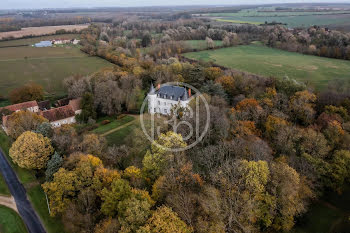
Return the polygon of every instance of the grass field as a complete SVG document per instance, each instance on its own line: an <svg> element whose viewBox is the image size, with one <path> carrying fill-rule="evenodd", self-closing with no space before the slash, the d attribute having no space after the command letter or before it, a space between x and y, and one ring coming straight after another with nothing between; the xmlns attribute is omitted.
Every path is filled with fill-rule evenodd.
<svg viewBox="0 0 350 233"><path fill-rule="evenodd" d="M65 46L67 47L58 47L36 48L32 47L0 48L0 93L5 96L9 93L10 90L30 82L34 82L43 85L45 90L51 94L56 95L64 94L64 89L62 83L63 79L72 75L77 74L86 75L95 72L104 67L111 66L112 64L98 57L90 57L75 47ZM18 42L12 41L11 43L20 43Z"/></svg>
<svg viewBox="0 0 350 233"><path fill-rule="evenodd" d="M108 120L112 121L108 124L104 125L100 124L100 126L92 131L94 133L102 134L107 132L113 129L121 126L129 122L134 120L135 118L131 116L127 115L120 119L107 118L103 118L103 120Z"/></svg>
<svg viewBox="0 0 350 233"><path fill-rule="evenodd" d="M192 49L203 50L203 49L207 49L207 44L205 40L187 40L182 42L184 42L184 43ZM218 40L215 40L214 42L216 47L224 45L223 44L223 42Z"/></svg>
<svg viewBox="0 0 350 233"><path fill-rule="evenodd" d="M333 79L350 79L350 61L340 60L300 54L266 47L261 45L251 45L225 48L214 50L196 52L183 54L184 56L193 59L201 60L207 62L211 61L215 63L226 67L261 75L266 76L282 77L286 76L309 84L319 89L325 88L329 81Z"/></svg>
<svg viewBox="0 0 350 233"><path fill-rule="evenodd" d="M26 233L28 232L25 225L22 220L20 216L13 210L6 207L0 205L0 232L3 233Z"/></svg>
<svg viewBox="0 0 350 233"><path fill-rule="evenodd" d="M119 145L128 144L124 142L126 138L134 129L138 128L141 128L139 124L139 121L137 121L119 130L107 135L106 138L108 142L109 145Z"/></svg>
<svg viewBox="0 0 350 233"><path fill-rule="evenodd" d="M247 9L232 13L211 13L204 15L212 18L217 21L234 23L235 24L241 24L245 23L254 24L277 22L285 24L290 28L299 27L307 27L315 25L321 26L338 25L350 25L350 11L325 11L321 12L309 11L302 12L288 11L284 12L276 11L272 11L275 9L271 9L271 11L261 11L257 8L253 9Z"/></svg>
<svg viewBox="0 0 350 233"><path fill-rule="evenodd" d="M4 179L1 173L0 174L0 195L10 196L10 192Z"/></svg>

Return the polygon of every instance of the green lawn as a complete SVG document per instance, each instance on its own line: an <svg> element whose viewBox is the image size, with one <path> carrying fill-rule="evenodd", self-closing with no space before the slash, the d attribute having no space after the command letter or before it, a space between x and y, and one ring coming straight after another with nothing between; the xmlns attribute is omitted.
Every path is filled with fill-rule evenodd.
<svg viewBox="0 0 350 233"><path fill-rule="evenodd" d="M26 233L28 232L25 225L22 220L20 216L13 210L4 206L0 206L0 232L3 233Z"/></svg>
<svg viewBox="0 0 350 233"><path fill-rule="evenodd" d="M323 233L342 233L349 232L350 226L350 186L348 185L344 188L344 192L340 195L334 192L324 196L321 200L316 202L309 207L309 211L303 216L298 220L297 224L291 233L308 233L312 232Z"/></svg>
<svg viewBox="0 0 350 233"><path fill-rule="evenodd" d="M1 173L0 174L0 195L10 196L11 195L6 183Z"/></svg>
<svg viewBox="0 0 350 233"><path fill-rule="evenodd" d="M60 218L55 217L55 218L51 217L48 211L48 207L47 207L45 194L43 190L40 185L36 185L28 190L27 193L32 204L39 215L48 233L63 233L64 231L62 223L60 219Z"/></svg>
<svg viewBox="0 0 350 233"><path fill-rule="evenodd" d="M103 59L96 57L90 57L75 47L68 46L64 47L50 47L46 48L22 47L0 48L0 93L5 97L12 89L29 82L34 82L43 85L46 91L52 94L59 95L63 95L65 90L62 83L63 79L72 75L78 74L85 75L90 74L99 70L104 67L112 66L112 64Z"/></svg>
<svg viewBox="0 0 350 233"><path fill-rule="evenodd" d="M233 47L189 53L184 54L185 57L209 62L210 61L223 66L260 75L267 76L282 77L287 76L296 80L308 83L314 86L318 89L324 88L331 79L350 79L350 61L335 59L299 54L271 48L256 44L252 44L252 45Z"/></svg>
<svg viewBox="0 0 350 233"><path fill-rule="evenodd" d="M123 145L127 136L139 125L139 122L136 123L136 122L123 128L110 134L105 136L107 140L109 145Z"/></svg>
<svg viewBox="0 0 350 233"><path fill-rule="evenodd" d="M94 133L102 134L113 129L121 126L129 122L134 120L135 118L131 116L127 115L120 119L118 119L112 120L111 123L105 125L101 125L100 123L100 126L92 131ZM107 119L110 120L112 119Z"/></svg>

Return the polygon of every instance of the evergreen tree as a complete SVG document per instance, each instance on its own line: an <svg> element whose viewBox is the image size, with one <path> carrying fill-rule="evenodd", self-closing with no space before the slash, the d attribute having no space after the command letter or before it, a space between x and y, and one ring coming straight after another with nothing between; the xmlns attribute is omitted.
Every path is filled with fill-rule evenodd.
<svg viewBox="0 0 350 233"><path fill-rule="evenodd" d="M56 173L62 165L63 164L63 160L61 156L60 156L56 151L50 160L49 160L47 164L47 168L45 173L46 177L46 181L51 181L53 178L54 173Z"/></svg>
<svg viewBox="0 0 350 233"><path fill-rule="evenodd" d="M41 134L45 137L51 138L51 137L53 134L53 130L50 123L48 122L44 122L42 123L38 126L34 132L37 133Z"/></svg>
<svg viewBox="0 0 350 233"><path fill-rule="evenodd" d="M81 122L87 122L90 118L95 119L96 119L97 115L96 111L94 107L94 98L92 93L88 92L84 94L82 101L82 112L78 115L77 116L77 120Z"/></svg>

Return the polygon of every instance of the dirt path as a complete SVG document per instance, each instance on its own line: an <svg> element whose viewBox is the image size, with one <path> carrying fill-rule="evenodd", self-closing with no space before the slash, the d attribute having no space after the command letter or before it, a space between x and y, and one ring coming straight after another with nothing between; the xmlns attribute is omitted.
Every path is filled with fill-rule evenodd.
<svg viewBox="0 0 350 233"><path fill-rule="evenodd" d="M0 205L1 205L5 206L14 210L18 213L18 211L14 198L12 196L10 197L0 195Z"/></svg>
<svg viewBox="0 0 350 233"><path fill-rule="evenodd" d="M135 118L135 119L129 122L118 127L106 132L100 135L102 136L106 136L114 132L126 127L130 125L136 121L139 120L139 115L129 115L131 116Z"/></svg>

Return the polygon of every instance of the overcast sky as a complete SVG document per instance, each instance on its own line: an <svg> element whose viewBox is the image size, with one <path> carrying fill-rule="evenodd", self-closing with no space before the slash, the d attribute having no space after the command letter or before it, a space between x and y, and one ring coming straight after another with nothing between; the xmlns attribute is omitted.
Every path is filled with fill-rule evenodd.
<svg viewBox="0 0 350 233"><path fill-rule="evenodd" d="M58 8L81 7L124 7L147 6L163 6L186 5L225 5L248 4L257 4L280 3L289 3L293 2L297 3L314 2L335 2L350 3L350 0L284 0L213 0L174 0L172 1L166 0L102 0L0 0L0 9L19 9L28 8L32 9L43 8Z"/></svg>

